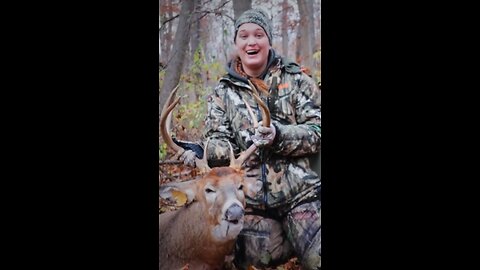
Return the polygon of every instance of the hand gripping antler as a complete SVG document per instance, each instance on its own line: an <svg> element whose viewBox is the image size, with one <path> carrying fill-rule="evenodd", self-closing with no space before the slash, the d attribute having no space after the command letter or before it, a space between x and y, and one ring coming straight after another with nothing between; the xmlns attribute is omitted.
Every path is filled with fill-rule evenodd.
<svg viewBox="0 0 480 270"><path fill-rule="evenodd" d="M261 99L258 95L258 92L256 88L250 80L247 81L252 89L252 95L256 101L260 108L262 116L262 123L264 127L270 127L271 119L270 111L265 103ZM256 145L252 143L252 145L248 149L241 153L239 157L237 158L234 157L233 149L230 144L230 167L236 168L240 168L245 160L257 149ZM243 97L243 100L251 117L253 122L254 128L257 128L259 124L257 119L247 101Z"/></svg>
<svg viewBox="0 0 480 270"><path fill-rule="evenodd" d="M184 151L184 149L176 144L175 144L168 131L166 123L175 106L179 103L180 97L173 99L179 86L177 85L171 92L162 110L160 121L160 131L163 139L168 146L173 149L176 153L180 153ZM230 149L230 167L237 169L241 169L243 163L258 147L253 143L249 148L242 152L238 158L235 158L232 145L228 142ZM261 100L255 87L250 81L248 81L252 90L252 95L259 106L262 116L262 125L269 128L271 122L270 113L265 103ZM209 138L204 146L205 151L202 159L195 158L196 167L203 173L210 171L212 169L208 166L207 155L207 151L209 142ZM254 128L258 128L258 123L257 119L248 103L244 100L245 104L254 124Z"/></svg>
<svg viewBox="0 0 480 270"><path fill-rule="evenodd" d="M178 154L185 151L183 148L175 144L173 140L169 134L166 123L174 108L180 101L180 97L173 100L180 85L177 85L171 92L162 110L160 121L160 129L161 135L166 144ZM211 170L208 165L206 155L205 153L202 159L195 158L195 164L202 174ZM206 145L208 147L208 140Z"/></svg>
<svg viewBox="0 0 480 270"><path fill-rule="evenodd" d="M252 95L260 107L262 116L262 122L264 127L270 127L271 117L270 112L267 106L261 99L258 95L258 91L251 81L249 79L248 81L249 84L252 89L253 94ZM251 116L254 120L254 125L256 124L255 128L258 127L258 122L247 102L245 102Z"/></svg>

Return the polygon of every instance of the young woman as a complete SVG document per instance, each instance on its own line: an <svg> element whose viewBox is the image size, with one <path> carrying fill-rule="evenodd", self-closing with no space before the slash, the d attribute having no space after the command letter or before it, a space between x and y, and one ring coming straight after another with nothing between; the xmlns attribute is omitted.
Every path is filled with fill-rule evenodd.
<svg viewBox="0 0 480 270"><path fill-rule="evenodd" d="M208 100L208 108L204 137L210 139L206 152L210 167L229 165L229 141L237 154L246 149L253 143L259 148L245 164L246 177L253 178L257 181L258 189L256 196L247 198L247 209L244 227L237 241L234 261L237 268L244 269L251 265L259 267L272 266L284 262L293 255L298 256L303 269L320 269L320 229L321 225L320 194L320 177L311 169L308 157L320 150L321 132L320 89L313 79L301 71L300 66L277 55L272 48L272 26L265 11L258 9L252 9L243 13L235 23L235 36L234 41L237 55L228 64L228 73L221 79ZM252 94L257 92L268 106L271 114L272 124L268 127L254 128L251 115L245 105L246 101L256 114L261 117ZM187 150L182 157L187 164L191 159L193 152Z"/></svg>

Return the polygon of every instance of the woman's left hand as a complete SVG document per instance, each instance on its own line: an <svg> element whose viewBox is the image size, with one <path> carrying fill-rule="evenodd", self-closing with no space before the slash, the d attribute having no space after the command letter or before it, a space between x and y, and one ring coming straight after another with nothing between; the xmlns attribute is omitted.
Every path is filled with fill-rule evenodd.
<svg viewBox="0 0 480 270"><path fill-rule="evenodd" d="M276 132L275 126L272 125L274 124L270 124L270 127L264 127L260 121L259 126L255 131L255 133L251 138L253 142L256 146L260 148L272 145L273 142L275 138Z"/></svg>

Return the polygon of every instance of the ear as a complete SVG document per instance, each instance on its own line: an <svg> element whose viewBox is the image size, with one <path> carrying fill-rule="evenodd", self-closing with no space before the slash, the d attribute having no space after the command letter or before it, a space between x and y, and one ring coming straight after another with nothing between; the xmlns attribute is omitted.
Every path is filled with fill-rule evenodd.
<svg viewBox="0 0 480 270"><path fill-rule="evenodd" d="M160 186L159 196L163 199L167 200L169 202L178 206L181 206L185 204L191 203L194 199L196 195L196 184L197 180L192 180L188 181L175 183L171 183Z"/></svg>

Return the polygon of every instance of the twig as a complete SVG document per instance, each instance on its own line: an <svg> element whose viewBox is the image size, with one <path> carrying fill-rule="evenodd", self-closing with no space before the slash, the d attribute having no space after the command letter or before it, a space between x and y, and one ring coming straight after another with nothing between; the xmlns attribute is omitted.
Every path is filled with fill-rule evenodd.
<svg viewBox="0 0 480 270"><path fill-rule="evenodd" d="M170 18L169 18L162 22L161 23L160 21L161 25L159 30L162 31L163 29L166 25L166 24L175 19L178 17L179 17L180 14L178 14L174 16Z"/></svg>
<svg viewBox="0 0 480 270"><path fill-rule="evenodd" d="M224 3L220 3L220 5L212 10L204 10L196 11L201 14L203 14L197 19L199 20L206 16L206 15L210 14L214 13L212 14L218 15L225 16L229 18L233 21L233 17L232 19L231 16L228 15L223 13L223 12L219 10L221 9L228 3L232 1L230 0L226 1L222 2Z"/></svg>
<svg viewBox="0 0 480 270"><path fill-rule="evenodd" d="M183 164L183 161L177 160L166 160L164 161L159 161L159 165L175 164Z"/></svg>

